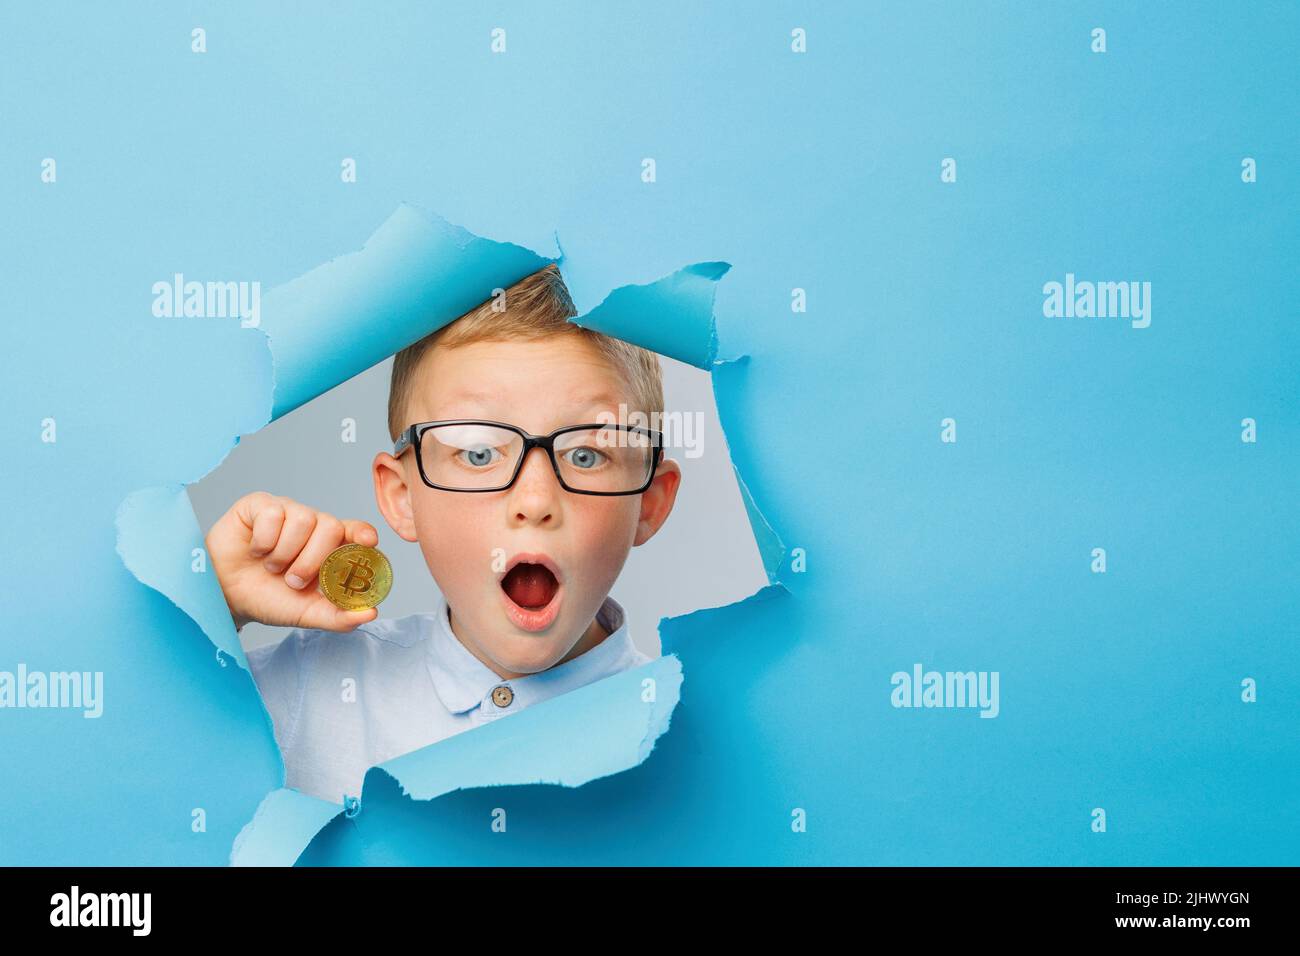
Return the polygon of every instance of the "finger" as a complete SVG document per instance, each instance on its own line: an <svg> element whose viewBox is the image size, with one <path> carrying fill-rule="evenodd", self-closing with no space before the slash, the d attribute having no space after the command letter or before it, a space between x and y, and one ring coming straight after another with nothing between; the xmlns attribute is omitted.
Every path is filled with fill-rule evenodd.
<svg viewBox="0 0 1300 956"><path fill-rule="evenodd" d="M354 611L348 611L335 607L333 611L337 631L350 631L363 624L375 620L378 615L377 607Z"/></svg>
<svg viewBox="0 0 1300 956"><path fill-rule="evenodd" d="M317 513L314 509L290 500L285 507L285 516L279 536L274 548L263 563L270 573L279 574L295 560L314 530L317 520Z"/></svg>
<svg viewBox="0 0 1300 956"><path fill-rule="evenodd" d="M329 555L340 546L344 538L344 523L332 515L325 513L317 513L315 529L303 548L285 572L285 581L291 587L300 590L316 580L322 564Z"/></svg>
<svg viewBox="0 0 1300 956"><path fill-rule="evenodd" d="M373 526L366 522L355 519L344 519L343 524L346 531L346 542L351 543L356 543L372 547L377 546L378 542L378 532Z"/></svg>
<svg viewBox="0 0 1300 956"><path fill-rule="evenodd" d="M285 511L281 502L269 498L265 500L255 499L249 502L246 513L240 516L251 529L249 552L256 557L260 557L270 552L275 546L285 519Z"/></svg>
<svg viewBox="0 0 1300 956"><path fill-rule="evenodd" d="M306 622L303 626L313 627L324 630L343 632L350 631L361 625L374 620L378 615L378 609L374 608L352 611L339 608L322 597L321 603L313 608L311 613L304 615Z"/></svg>

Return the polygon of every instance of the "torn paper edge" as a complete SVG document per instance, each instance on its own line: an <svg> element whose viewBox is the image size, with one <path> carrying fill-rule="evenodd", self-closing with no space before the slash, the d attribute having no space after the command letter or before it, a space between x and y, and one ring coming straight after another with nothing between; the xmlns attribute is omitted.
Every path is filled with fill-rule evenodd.
<svg viewBox="0 0 1300 956"><path fill-rule="evenodd" d="M204 599L192 600L190 590L153 577L134 557L136 548L156 550L160 531L175 530L178 539L189 535L195 547L204 547L203 535L185 487L205 477L218 467L240 441L237 435L212 468L191 482L139 489L127 495L119 505L115 521L118 537L116 550L125 567L142 583L160 592L195 621L219 653L228 653L247 671L247 662L227 610L225 622L203 609ZM669 296L683 288L697 300L679 325L684 337L670 342L658 334L660 349L628 324L607 333L712 371L717 349L716 321L713 311L716 282L731 267L725 262L691 264L647 285L616 287L598 306L579 318L604 326L617 304L641 290L651 290L652 295ZM259 861L295 861L330 819L345 811L343 807L282 787L268 793L251 819L241 830L232 846L231 864ZM676 668L677 681L671 684L670 706L650 713L638 738L636 754L630 758L609 757L608 769L595 775L579 773L570 777L575 787L588 780L625 770L642 763L653 749L656 740L669 728L681 681L681 661L673 655L666 655L643 667ZM275 357L274 322L270 329L261 331L271 357L270 414L258 429L370 366L365 365L340 379L318 388L305 388L311 395L296 402L277 402L279 365ZM274 293L301 282L307 277L364 254L371 240L360 251L339 256L274 291L267 302L275 302ZM753 526L756 516L766 530L772 532L742 481L740 485ZM466 230L447 224L463 250L470 242L483 241ZM214 586L224 609L225 603L214 574L204 575L209 590ZM405 202L391 218L413 212L430 215ZM664 313L646 315L638 321L662 320ZM178 514L182 497L188 508L188 515ZM280 837L287 831L292 835L286 844ZM443 741L423 750L435 749L449 741ZM263 704L269 732L271 719ZM384 354L391 355L405 345L400 345ZM511 717L516 720L526 715L527 711ZM407 784L395 776L407 793ZM370 773L388 771L373 767ZM441 217L433 216L434 221L446 223ZM308 839L298 842L311 829ZM587 687L599 687L603 680ZM651 322L648 327L653 331L657 327ZM520 782L546 782L534 779ZM768 567L769 580L774 572ZM467 735L456 735L451 741ZM429 327L422 334L435 330Z"/></svg>
<svg viewBox="0 0 1300 956"><path fill-rule="evenodd" d="M571 323L617 338L708 371L712 371L718 346L714 309L718 282L732 267L723 261L707 261L688 265L649 283L624 285L613 289L600 303L584 314L571 318Z"/></svg>
<svg viewBox="0 0 1300 956"><path fill-rule="evenodd" d="M684 678L681 660L674 655L666 655L533 705L526 709L391 759L368 770L358 812L364 812L365 794L383 775L396 782L403 797L427 802L455 791L497 786L549 784L573 788L638 766L650 753L656 740L668 729ZM604 734L592 735L592 713L599 713ZM567 742L577 739L585 741L580 751L570 748ZM651 701L644 698L649 686L655 690ZM556 760L556 743L561 743L561 759Z"/></svg>
<svg viewBox="0 0 1300 956"><path fill-rule="evenodd" d="M229 859L230 866L291 866L314 837L340 813L340 806L289 788L279 788L268 793L260 803L253 817L240 831L234 841ZM274 834L272 839L263 834Z"/></svg>
<svg viewBox="0 0 1300 956"><path fill-rule="evenodd" d="M264 303L274 378L272 420L279 418L449 323L490 298L495 288L508 286L559 259L516 244L481 237L413 203L403 202L367 239L361 249L335 257L269 292Z"/></svg>

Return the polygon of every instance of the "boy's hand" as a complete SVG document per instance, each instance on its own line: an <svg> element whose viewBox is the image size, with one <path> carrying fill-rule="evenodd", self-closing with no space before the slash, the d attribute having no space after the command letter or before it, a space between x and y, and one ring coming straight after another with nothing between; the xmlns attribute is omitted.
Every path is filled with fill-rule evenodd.
<svg viewBox="0 0 1300 956"><path fill-rule="evenodd" d="M374 546L379 543L376 528L360 520L342 520L283 496L254 491L238 500L210 529L204 543L238 630L251 620L270 625L348 631L379 616L377 608L349 612L334 605L317 588L319 570L326 556L346 542Z"/></svg>

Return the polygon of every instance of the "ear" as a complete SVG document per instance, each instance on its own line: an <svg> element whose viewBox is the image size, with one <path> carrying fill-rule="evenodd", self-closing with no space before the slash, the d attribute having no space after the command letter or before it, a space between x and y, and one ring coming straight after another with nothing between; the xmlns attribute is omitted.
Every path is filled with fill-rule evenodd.
<svg viewBox="0 0 1300 956"><path fill-rule="evenodd" d="M673 460L665 458L660 463L649 487L641 496L641 509L633 546L637 546L646 542L656 533L666 520L674 505L681 478L680 466Z"/></svg>
<svg viewBox="0 0 1300 956"><path fill-rule="evenodd" d="M400 537L409 542L415 542L417 538L406 465L413 462L413 455L408 453L408 460L405 464L386 452L378 453L372 465L372 477L374 482L377 506L389 525Z"/></svg>

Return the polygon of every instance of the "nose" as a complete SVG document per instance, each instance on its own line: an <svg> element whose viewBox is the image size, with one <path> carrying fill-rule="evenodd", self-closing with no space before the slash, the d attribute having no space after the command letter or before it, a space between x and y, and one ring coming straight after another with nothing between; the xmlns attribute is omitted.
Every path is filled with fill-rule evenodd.
<svg viewBox="0 0 1300 956"><path fill-rule="evenodd" d="M548 527L558 524L559 516L558 503L559 495L563 493L554 472L549 458L544 448L532 448L525 457L520 473L511 491L509 504L512 523L535 524Z"/></svg>

